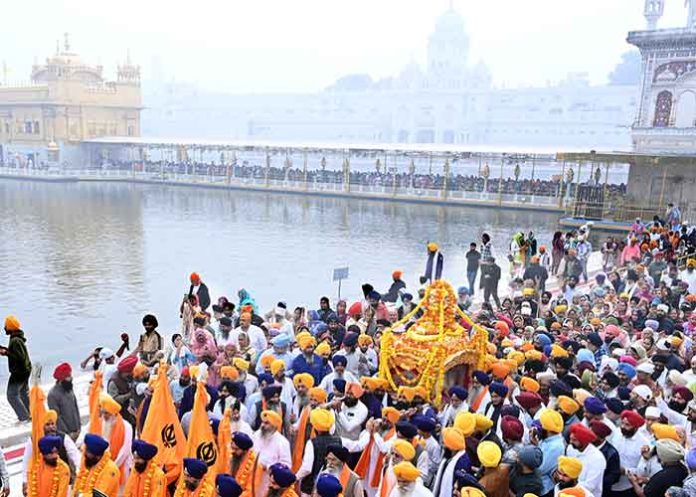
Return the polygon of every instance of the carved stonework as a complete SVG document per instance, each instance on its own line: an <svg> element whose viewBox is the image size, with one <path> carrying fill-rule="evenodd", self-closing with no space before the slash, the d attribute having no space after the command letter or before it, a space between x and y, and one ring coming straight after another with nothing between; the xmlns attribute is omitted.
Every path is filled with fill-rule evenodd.
<svg viewBox="0 0 696 497"><path fill-rule="evenodd" d="M653 82L668 81L673 81L685 75L696 71L696 60L689 60L687 61L681 61L671 62L658 66L654 73Z"/></svg>
<svg viewBox="0 0 696 497"><path fill-rule="evenodd" d="M653 124L654 127L668 127L669 125L672 108L673 97L671 92L665 90L659 93L656 100L655 113Z"/></svg>

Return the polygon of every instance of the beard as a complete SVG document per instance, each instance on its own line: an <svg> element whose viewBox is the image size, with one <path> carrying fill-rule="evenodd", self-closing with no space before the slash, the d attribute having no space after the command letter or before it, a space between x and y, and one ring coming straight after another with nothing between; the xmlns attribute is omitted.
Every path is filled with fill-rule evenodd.
<svg viewBox="0 0 696 497"><path fill-rule="evenodd" d="M631 438L637 431L636 427L629 430L626 430L622 428L621 427L621 432L623 436L627 438Z"/></svg>
<svg viewBox="0 0 696 497"><path fill-rule="evenodd" d="M358 401L358 399L356 398L351 398L345 398L344 401L343 401L346 406L350 407L354 407L357 405Z"/></svg>
<svg viewBox="0 0 696 497"><path fill-rule="evenodd" d="M199 483L197 482L186 481L185 483L186 489L192 492L196 490L198 487Z"/></svg>
<svg viewBox="0 0 696 497"><path fill-rule="evenodd" d="M44 459L45 464L52 467L56 467L58 464L58 458L52 458L50 459Z"/></svg>
<svg viewBox="0 0 696 497"><path fill-rule="evenodd" d="M260 429L263 437L268 437L273 434L273 432L276 430L273 428L267 428L263 426L262 425Z"/></svg>
<svg viewBox="0 0 696 497"><path fill-rule="evenodd" d="M686 403L683 403L674 399L671 399L668 404L669 408L679 413L682 413L686 407Z"/></svg>
<svg viewBox="0 0 696 497"><path fill-rule="evenodd" d="M100 461L101 457L97 457L89 456L85 455L85 463L86 467L90 468L94 466Z"/></svg>
<svg viewBox="0 0 696 497"><path fill-rule="evenodd" d="M146 470L148 462L139 462L138 463L134 463L134 467L135 469L138 473L142 473Z"/></svg>

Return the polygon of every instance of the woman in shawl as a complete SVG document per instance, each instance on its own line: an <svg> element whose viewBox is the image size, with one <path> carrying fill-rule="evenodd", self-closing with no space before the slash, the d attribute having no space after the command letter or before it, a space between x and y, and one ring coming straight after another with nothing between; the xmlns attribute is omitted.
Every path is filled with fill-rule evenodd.
<svg viewBox="0 0 696 497"><path fill-rule="evenodd" d="M258 306L256 302L250 295L248 291L244 289L240 289L238 293L239 301L239 310L243 307L248 305L252 306L253 312L254 314L258 314Z"/></svg>
<svg viewBox="0 0 696 497"><path fill-rule="evenodd" d="M195 316L201 312L201 310L197 296L192 294L182 302L180 313L182 321L181 333L185 343L189 343L193 332L195 328L193 321Z"/></svg>

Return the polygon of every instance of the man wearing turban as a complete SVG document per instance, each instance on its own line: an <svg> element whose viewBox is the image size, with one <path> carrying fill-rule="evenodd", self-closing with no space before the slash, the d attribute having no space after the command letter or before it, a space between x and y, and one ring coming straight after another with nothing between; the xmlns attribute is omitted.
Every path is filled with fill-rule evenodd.
<svg viewBox="0 0 696 497"><path fill-rule="evenodd" d="M199 459L193 458L183 458L183 465L184 469L182 477L179 480L174 495L177 497L201 497L214 495L215 491L214 487L210 479L206 477L208 472L208 468L205 462Z"/></svg>
<svg viewBox="0 0 696 497"><path fill-rule="evenodd" d="M253 445L258 456L258 461L264 468L268 468L275 464L279 463L291 467L292 465L292 456L289 442L281 433L283 425L283 419L277 411L263 410L260 417L261 421L260 428L254 435L253 440ZM268 473L264 473L257 489L257 495L265 495L268 490L270 482Z"/></svg>
<svg viewBox="0 0 696 497"><path fill-rule="evenodd" d="M573 423L569 429L569 445L567 451L567 455L576 458L582 462L583 468L579 480L580 484L587 489L594 495L602 495L603 485L603 477L606 467L606 460L602 454L593 443L597 437L591 429L581 423Z"/></svg>
<svg viewBox="0 0 696 497"><path fill-rule="evenodd" d="M493 422L493 431L497 431L498 424L502 407L508 402L507 397L509 390L507 386L501 382L495 381L489 385L489 390L491 399L489 404L485 406L483 415Z"/></svg>
<svg viewBox="0 0 696 497"><path fill-rule="evenodd" d="M98 435L92 434L86 434L84 440L84 454L81 467L74 484L73 489L73 495L88 495L94 490L98 490L108 497L116 497L119 495L120 479L120 474L118 466L114 463L108 450L109 446L108 441Z"/></svg>
<svg viewBox="0 0 696 497"><path fill-rule="evenodd" d="M466 441L464 432L456 426L442 429L442 438L444 449L442 460L436 474L433 489L433 493L434 497L451 497L455 479L455 475L457 471L462 470L471 471L471 463L466 451Z"/></svg>
<svg viewBox="0 0 696 497"><path fill-rule="evenodd" d="M367 445L362 452L355 468L355 472L363 481L363 486L369 497L375 497L378 488L389 448L389 444L396 436L396 430L395 426L401 416L401 412L393 407L389 406L383 408L381 414L381 419L372 419L367 421L365 430L369 438Z"/></svg>
<svg viewBox="0 0 696 497"><path fill-rule="evenodd" d="M317 345L316 339L310 334L297 334L296 340L301 353L294 358L292 364L292 370L294 375L302 373L308 373L313 377L315 385L319 385L325 376L331 372L330 367L314 352Z"/></svg>
<svg viewBox="0 0 696 497"><path fill-rule="evenodd" d="M425 487L422 481L420 470L411 463L404 461L394 466L393 470L396 480L396 485L390 494L390 497L432 497L433 494Z"/></svg>
<svg viewBox="0 0 696 497"><path fill-rule="evenodd" d="M165 495L166 491L166 479L163 470L159 467L154 459L158 451L157 446L141 440L134 440L132 444L132 453L133 465L124 490L123 497L161 497Z"/></svg>
<svg viewBox="0 0 696 497"><path fill-rule="evenodd" d="M53 376L56 381L55 385L50 389L47 398L48 407L58 413L57 427L59 431L69 434L74 441L79 435L81 428L81 423L79 410L75 394L73 390L73 384L72 369L69 363L62 363L55 368Z"/></svg>
<svg viewBox="0 0 696 497"><path fill-rule="evenodd" d="M9 338L8 348L0 347L0 354L8 358L9 377L7 391L7 399L20 422L28 421L30 417L29 389L28 382L32 369L31 361L26 344L26 339L18 318L13 315L8 315L4 322L4 329Z"/></svg>
<svg viewBox="0 0 696 497"><path fill-rule="evenodd" d="M341 354L334 354L331 358L331 363L333 367L333 372L328 374L324 377L319 385L319 387L330 393L333 387L333 381L337 379L341 379L347 382L358 382L358 377L346 369L347 363L347 358Z"/></svg>
<svg viewBox="0 0 696 497"><path fill-rule="evenodd" d="M326 409L314 409L310 415L310 422L316 433L315 437L310 439L306 442L300 468L296 473L298 480L300 480L300 489L303 494L311 494L313 489L314 483L322 468L325 463L328 447L332 445L341 444L341 438L330 433L334 427L335 421L334 412Z"/></svg>
<svg viewBox="0 0 696 497"><path fill-rule="evenodd" d="M120 483L123 485L128 477L132 461L131 447L133 438L133 429L130 424L125 422L120 414L121 406L110 396L106 393L102 393L99 399L100 415L102 419L102 431L100 435L109 442L109 449L115 463L119 469L121 477Z"/></svg>
<svg viewBox="0 0 696 497"><path fill-rule="evenodd" d="M645 419L637 411L631 410L624 410L621 414L619 428L619 432L614 436L613 441L615 447L619 454L622 470L619 480L612 485L611 491L618 494L627 493L632 489L632 485L628 477L628 473L636 473L642 458L641 453L643 447L650 445L650 440L645 431L640 429L645 425Z"/></svg>
<svg viewBox="0 0 696 497"><path fill-rule="evenodd" d="M211 301L207 285L202 281L200 275L195 272L191 273L189 278L190 282L189 290L184 300L185 302L193 296L196 296L199 304L202 311L205 311L210 305Z"/></svg>
<svg viewBox="0 0 696 497"><path fill-rule="evenodd" d="M121 414L124 420L135 426L135 418L129 409L133 395L133 371L138 361L137 357L131 355L125 358L121 359L117 366L117 371L112 376L107 385L107 392L115 401L121 405ZM191 408L192 406L192 397L191 399Z"/></svg>
<svg viewBox="0 0 696 497"><path fill-rule="evenodd" d="M345 396L342 398L334 398L333 402L333 406L337 411L336 427L340 436L352 440L358 440L362 430L362 425L367 419L368 412L366 405L359 401L365 391L358 382L347 382L345 390Z"/></svg>
<svg viewBox="0 0 696 497"><path fill-rule="evenodd" d="M241 432L233 432L230 445L230 459L228 471L237 481L247 495L252 496L256 495L256 482L260 480L264 468L259 464L257 454L253 447L253 440L248 434Z"/></svg>
<svg viewBox="0 0 696 497"><path fill-rule="evenodd" d="M25 488L24 495L35 496L67 497L70 484L70 467L60 458L59 449L63 443L61 437L53 435L49 435L41 438L38 442L38 448L41 454L40 458L33 459L30 465L28 475L28 487Z"/></svg>
<svg viewBox="0 0 696 497"><path fill-rule="evenodd" d="M553 477L555 484L553 491L555 495L559 495L567 489L577 488L586 489L578 482L583 469L583 463L578 459L574 457L562 456L559 457L557 462L558 468Z"/></svg>
<svg viewBox="0 0 696 497"><path fill-rule="evenodd" d="M350 454L347 448L342 446L340 443L329 445L326 450L325 464L322 470L322 474L329 474L335 477L340 483L344 497L363 497L364 493L361 479L355 472L351 470L348 464Z"/></svg>
<svg viewBox="0 0 696 497"><path fill-rule="evenodd" d="M546 408L539 412L539 425L533 427L530 432L530 442L541 449L543 456L541 465L537 471L541 477L542 491L540 495L546 495L552 492L555 484L553 476L556 471L559 457L565 453L566 447L565 441L562 434L564 427L564 420L560 413L554 410Z"/></svg>

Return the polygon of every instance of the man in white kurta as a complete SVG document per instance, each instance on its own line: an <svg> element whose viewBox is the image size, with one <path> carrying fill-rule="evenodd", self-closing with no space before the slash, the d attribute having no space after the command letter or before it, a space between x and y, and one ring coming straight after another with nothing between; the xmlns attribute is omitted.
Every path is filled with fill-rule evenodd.
<svg viewBox="0 0 696 497"><path fill-rule="evenodd" d="M635 411L626 411L622 414L619 434L615 438L615 447L620 456L621 470L622 468L620 479L611 488L611 492L615 492L619 493L633 488L632 484L627 477L627 472L636 473L638 465L642 459L641 452L642 447L650 445L650 440L639 428L643 425L645 420Z"/></svg>
<svg viewBox="0 0 696 497"><path fill-rule="evenodd" d="M578 479L579 484L580 484L595 496L601 496L603 489L603 477L606 466L606 460L601 452L591 441L583 440L584 435L583 430L587 430L592 433L589 429L580 423L576 423L570 426L570 443L567 448L567 456L579 459L583 465L582 471Z"/></svg>
<svg viewBox="0 0 696 497"><path fill-rule="evenodd" d="M254 449L258 456L258 461L264 469L268 469L272 465L278 463L282 463L288 466L292 466L292 462L291 451L289 442L277 429L269 420L263 418L260 429L253 435ZM269 486L269 479L268 472L264 471L261 483L257 491L257 496L266 496Z"/></svg>

